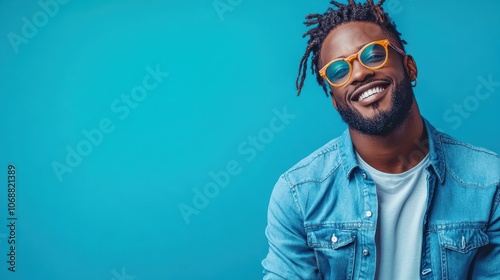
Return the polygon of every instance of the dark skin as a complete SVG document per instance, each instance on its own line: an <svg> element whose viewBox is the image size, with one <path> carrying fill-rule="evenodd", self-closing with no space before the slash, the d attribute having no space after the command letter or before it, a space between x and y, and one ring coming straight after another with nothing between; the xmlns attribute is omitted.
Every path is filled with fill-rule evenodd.
<svg viewBox="0 0 500 280"><path fill-rule="evenodd" d="M351 78L346 84L340 87L331 87L332 101L335 108L340 104L358 112L366 119L372 118L377 112L390 110L392 105L391 99L393 94L399 94L394 92L395 84L399 82L409 82L417 78L417 65L410 55L402 56L389 47L389 59L382 68L375 70L370 70L361 65L357 59L352 61L353 70ZM410 169L419 163L428 152L428 145L420 145L416 143L427 143L427 137L424 126L416 100L414 98L408 118L399 128L384 136L367 135L349 127L349 131L355 148L364 161L378 170L388 173L401 173ZM339 26L332 30L325 39L321 49L320 64L320 69L328 62L339 57L346 57L359 51L361 47L370 42L382 39L389 39L393 44L397 41L393 39L376 24L365 22L350 22ZM357 97L365 91L376 86L380 86L386 89L360 102Z"/></svg>

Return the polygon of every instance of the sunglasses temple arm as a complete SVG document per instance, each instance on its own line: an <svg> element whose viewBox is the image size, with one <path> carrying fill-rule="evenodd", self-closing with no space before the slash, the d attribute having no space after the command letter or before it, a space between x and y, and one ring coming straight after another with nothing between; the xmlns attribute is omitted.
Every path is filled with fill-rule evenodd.
<svg viewBox="0 0 500 280"><path fill-rule="evenodd" d="M400 54L403 56L406 56L406 53L398 47L396 46L391 43L389 43L390 46Z"/></svg>

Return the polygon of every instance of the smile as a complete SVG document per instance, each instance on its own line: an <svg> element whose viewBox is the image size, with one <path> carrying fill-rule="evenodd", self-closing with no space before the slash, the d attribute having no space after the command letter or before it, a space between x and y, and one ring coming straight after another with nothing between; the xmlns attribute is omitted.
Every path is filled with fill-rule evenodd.
<svg viewBox="0 0 500 280"><path fill-rule="evenodd" d="M361 94L358 98L358 101L361 101L375 94L376 94L385 90L385 88L378 86L367 90Z"/></svg>

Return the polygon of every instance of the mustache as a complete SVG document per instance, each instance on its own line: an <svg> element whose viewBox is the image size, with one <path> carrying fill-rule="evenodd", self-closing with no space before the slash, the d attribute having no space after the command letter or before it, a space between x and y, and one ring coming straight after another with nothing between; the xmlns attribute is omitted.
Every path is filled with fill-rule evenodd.
<svg viewBox="0 0 500 280"><path fill-rule="evenodd" d="M355 92L361 87L373 82L378 81L383 81L389 84L390 83L393 81L390 79L369 79L364 82L357 85L352 92L352 93Z"/></svg>

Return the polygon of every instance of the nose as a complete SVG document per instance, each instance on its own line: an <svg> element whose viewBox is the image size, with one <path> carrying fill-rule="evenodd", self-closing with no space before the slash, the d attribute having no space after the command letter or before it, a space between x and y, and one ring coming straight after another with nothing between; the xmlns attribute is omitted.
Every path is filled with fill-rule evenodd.
<svg viewBox="0 0 500 280"><path fill-rule="evenodd" d="M375 73L374 70L371 70L362 65L357 59L353 59L355 60L351 61L352 67L352 74L350 83L352 84L356 84L364 81L368 78L372 77Z"/></svg>

